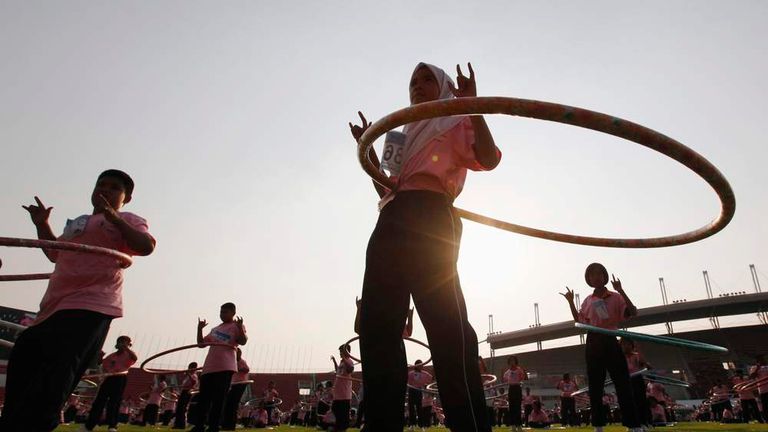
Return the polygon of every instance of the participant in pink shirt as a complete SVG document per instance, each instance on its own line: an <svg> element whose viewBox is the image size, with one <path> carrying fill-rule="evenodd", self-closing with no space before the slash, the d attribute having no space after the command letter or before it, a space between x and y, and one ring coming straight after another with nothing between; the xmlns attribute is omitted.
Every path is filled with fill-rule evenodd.
<svg viewBox="0 0 768 432"><path fill-rule="evenodd" d="M231 384L223 410L222 419L222 430L235 430L237 421L238 408L243 395L249 385L249 367L242 355L241 349L237 347L237 371L233 376Z"/></svg>
<svg viewBox="0 0 768 432"><path fill-rule="evenodd" d="M521 382L526 379L526 372L518 363L518 358L511 354L507 359L508 368L503 375L503 382L508 384L509 418L509 423L515 430L522 430L523 420L521 416L522 394Z"/></svg>
<svg viewBox="0 0 768 432"><path fill-rule="evenodd" d="M275 386L275 381L268 381L268 387L262 393L264 404L268 414L267 418L270 419L272 418L272 413L275 407L275 403L277 398L279 398L279 393ZM327 404L330 405L330 402Z"/></svg>
<svg viewBox="0 0 768 432"><path fill-rule="evenodd" d="M423 361L419 359L414 362L414 368L408 372L407 382L408 388L408 424L411 428L416 426L423 422L421 418L421 414L422 400L424 396L423 390L429 384L433 382L433 377L430 373L423 369Z"/></svg>
<svg viewBox="0 0 768 432"><path fill-rule="evenodd" d="M530 414L528 419L528 423L529 427L534 428L544 428L548 427L551 423L550 419L548 415L542 408L540 401L537 400L533 402L533 408Z"/></svg>
<svg viewBox="0 0 768 432"><path fill-rule="evenodd" d="M575 417L576 413L576 409L575 400L571 394L579 388L571 378L570 373L564 373L562 379L556 387L560 391L561 411L561 423L565 426L578 424Z"/></svg>
<svg viewBox="0 0 768 432"><path fill-rule="evenodd" d="M750 368L750 379L761 379L765 378L758 387L757 390L760 400L760 404L763 408L763 415L764 421L768 422L768 397L768 364L766 364L765 359L763 355L758 355L756 358L756 364Z"/></svg>
<svg viewBox="0 0 768 432"><path fill-rule="evenodd" d="M351 347L348 345L343 345L339 347L339 353L341 360L337 363L335 357L331 356L336 374L335 382L333 388L333 400L331 409L336 419L335 431L345 431L349 426L350 413L352 393L352 380L350 379L354 370L354 364L349 354Z"/></svg>
<svg viewBox="0 0 768 432"><path fill-rule="evenodd" d="M655 399L649 399L652 419L653 425L665 425L667 421L665 408L662 404L657 403Z"/></svg>
<svg viewBox="0 0 768 432"><path fill-rule="evenodd" d="M744 421L748 423L752 420L757 420L762 422L761 414L758 407L755 393L755 389L750 389L746 390L742 390L738 391L738 395L742 409ZM740 384L750 379L746 376L741 377L737 376L733 380L734 385Z"/></svg>
<svg viewBox="0 0 768 432"><path fill-rule="evenodd" d="M388 430L403 430L404 418L400 410L404 405L407 361L402 348L402 322L407 313L411 295L429 337L442 404L453 429L485 432L490 429L482 383L476 360L478 354L477 337L469 322L457 272L457 261L462 228L452 203L462 190L468 170L491 170L500 162L500 153L482 116L452 116L411 122L404 127L404 143L400 150L390 149L391 157L385 152L385 164L395 185L392 191L373 183L380 198L378 222L368 243L361 309L360 345L366 394L366 418L369 423ZM433 65L419 63L411 75L409 89L411 104L477 95L474 70L470 67L470 77L464 76L458 67L458 89L445 71ZM349 125L354 138L358 141L369 125L363 114L359 113L363 126ZM377 169L381 167L373 147L367 155Z"/></svg>
<svg viewBox="0 0 768 432"><path fill-rule="evenodd" d="M593 332L588 332L585 352L586 356L587 374L589 388L590 406L596 407L601 405L604 392L604 384L607 371L615 386L623 424L633 432L641 429L641 420L636 412L626 359L615 337ZM609 281L608 271L601 263L591 263L585 271L585 281L594 290L583 302L579 311L575 308L573 291L566 287L566 293L562 293L569 305L574 321L608 329L617 329L620 323L636 315L637 310L622 287L621 281L614 277L611 283L615 291L609 291L606 286ZM606 422L603 410L591 409L592 424L597 432L601 432Z"/></svg>
<svg viewBox="0 0 768 432"><path fill-rule="evenodd" d="M191 391L197 388L199 380L197 373L198 364L195 362L188 363L188 369L184 373L180 388L181 392L177 400L173 429L184 429L186 425L187 408L191 399Z"/></svg>
<svg viewBox="0 0 768 432"><path fill-rule="evenodd" d="M210 346L203 367L200 384L197 407L200 419L191 432L203 432L206 424L208 425L208 430L214 432L219 430L223 406L229 390L233 374L237 371L237 360L236 349L238 345L244 345L248 339L242 317L236 317L236 306L232 302L221 305L220 312L221 324L215 327L204 338L202 331L207 324L206 320L198 320L197 337L198 343L213 342L227 345L225 346Z"/></svg>
<svg viewBox="0 0 768 432"><path fill-rule="evenodd" d="M108 428L113 430L117 428L119 411L127 381L127 373L130 368L137 360L136 354L131 350L132 340L127 336L119 336L114 347L118 350L100 360L103 373L111 373L116 375L107 376L101 383L96 397L93 402L92 406L85 424L85 430L91 431L98 423L106 406L106 421Z"/></svg>
<svg viewBox="0 0 768 432"><path fill-rule="evenodd" d="M157 375L157 382L151 385L144 412L143 420L142 424L154 426L157 422L161 403L163 394L168 388L165 375Z"/></svg>
<svg viewBox="0 0 768 432"><path fill-rule="evenodd" d="M646 426L651 426L651 421L650 407L646 395L646 386L645 381L642 375L638 374L630 377L630 381L635 408L641 423ZM628 338L621 338L620 345L625 357L630 375L638 372L642 369L646 368L650 369L651 367L636 348L635 342Z"/></svg>
<svg viewBox="0 0 768 432"><path fill-rule="evenodd" d="M123 276L121 263L114 258L96 254L43 249L46 256L56 264L34 323L18 336L8 362L5 386L5 398L0 427L4 432L51 431L59 424L62 406L92 360L96 358L102 347L113 319L122 316L122 290ZM58 240L119 250L130 255L149 255L154 249L156 240L149 234L146 220L134 214L119 211L123 205L131 201L135 182L127 174L118 170L106 170L99 175L91 195L92 213L68 222L61 237L55 236L48 222L52 207L47 207L35 196L36 205L22 206L27 210L36 229L38 238L44 240Z"/></svg>
<svg viewBox="0 0 768 432"><path fill-rule="evenodd" d="M539 400L537 396L532 395L530 387L526 387L524 395L522 399L523 411L523 421L527 426L528 421L528 417L533 409L533 405L534 401Z"/></svg>

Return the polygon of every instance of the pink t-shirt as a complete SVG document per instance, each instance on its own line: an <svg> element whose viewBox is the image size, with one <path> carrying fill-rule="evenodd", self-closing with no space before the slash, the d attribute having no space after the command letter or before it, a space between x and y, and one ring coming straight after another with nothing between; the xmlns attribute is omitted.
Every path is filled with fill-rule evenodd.
<svg viewBox="0 0 768 432"><path fill-rule="evenodd" d="M538 410L540 411L533 410L529 415L528 420L529 422L538 423L547 423L549 422L549 418L547 414L542 410Z"/></svg>
<svg viewBox="0 0 768 432"><path fill-rule="evenodd" d="M223 323L213 328L209 334L204 338L204 342L212 342L223 343L232 347L212 346L210 347L203 366L202 374L226 371L237 372L236 350L234 349L238 346L237 339L242 334L236 322L230 322L228 323ZM246 333L245 325L243 326L242 333Z"/></svg>
<svg viewBox="0 0 768 432"><path fill-rule="evenodd" d="M665 393L663 384L659 383L649 383L649 395L658 401L664 401L665 397Z"/></svg>
<svg viewBox="0 0 768 432"><path fill-rule="evenodd" d="M525 374L524 370L519 366L514 367L516 368L511 368L506 371L503 376L503 382L507 384L514 385L519 385L521 381L525 379Z"/></svg>
<svg viewBox="0 0 768 432"><path fill-rule="evenodd" d="M561 397L571 397L571 394L577 390L577 384L573 381L569 381L561 380L557 387L561 392Z"/></svg>
<svg viewBox="0 0 768 432"><path fill-rule="evenodd" d="M754 390L745 390L747 391L742 390L737 392L740 400L753 400L756 398ZM740 378L740 377L734 377L733 381L733 385L741 384L745 381Z"/></svg>
<svg viewBox="0 0 768 432"><path fill-rule="evenodd" d="M408 379L407 381L408 385L418 388L422 388L429 384L433 381L433 376L424 370L419 371L413 370L408 371Z"/></svg>
<svg viewBox="0 0 768 432"><path fill-rule="evenodd" d="M166 382L161 381L153 386L151 390L147 401L147 405L160 405L162 397L161 396L167 387Z"/></svg>
<svg viewBox="0 0 768 432"><path fill-rule="evenodd" d="M477 162L474 149L475 135L470 119L466 118L443 134L433 139L418 152L404 162L399 177L392 177L398 184L398 191L417 190L427 190L449 195L454 198L458 196L463 188L466 177L467 169L475 171L482 171L486 169Z"/></svg>
<svg viewBox="0 0 768 432"><path fill-rule="evenodd" d="M184 379L181 386L182 390L190 390L194 389L197 385L199 380L197 373L185 373Z"/></svg>
<svg viewBox="0 0 768 432"><path fill-rule="evenodd" d="M335 378L333 389L333 400L351 400L352 396L352 380L348 379L352 374L354 367L352 360L348 358L342 358L339 363L336 370L337 375L341 375Z"/></svg>
<svg viewBox="0 0 768 432"><path fill-rule="evenodd" d="M538 398L537 397L533 395L524 395L522 399L523 405L526 406L532 406L534 401Z"/></svg>
<svg viewBox="0 0 768 432"><path fill-rule="evenodd" d="M100 254L64 251L59 249L55 268L50 278L46 292L40 304L40 310L34 323L39 324L57 311L75 309L92 311L119 318L123 315L122 295L123 273L120 261L114 258ZM68 221L63 234L58 240L81 244L104 247L120 251L132 256L137 253L129 249L126 242L118 228L106 220L103 214L81 216L73 221ZM146 220L134 214L126 212L119 212L120 216L134 228L141 232L148 233L148 226Z"/></svg>
<svg viewBox="0 0 768 432"><path fill-rule="evenodd" d="M639 352L633 352L629 354L625 354L626 359L628 368L630 374L637 372L641 369L641 358Z"/></svg>
<svg viewBox="0 0 768 432"><path fill-rule="evenodd" d="M618 293L607 291L606 297L600 298L590 294L583 302L578 317L580 322L602 328L616 330L618 326L625 318L624 316L627 305L623 297Z"/></svg>
<svg viewBox="0 0 768 432"><path fill-rule="evenodd" d="M237 372L233 376L231 382L236 383L245 381L249 380L249 367L245 360L241 356L241 358L237 363Z"/></svg>
<svg viewBox="0 0 768 432"><path fill-rule="evenodd" d="M662 423L666 422L666 414L663 406L657 404L651 409L653 422L658 422Z"/></svg>
<svg viewBox="0 0 768 432"><path fill-rule="evenodd" d="M105 357L102 361L102 368L105 373L115 373L128 371L131 366L137 361L132 358L128 351L121 352L117 351Z"/></svg>

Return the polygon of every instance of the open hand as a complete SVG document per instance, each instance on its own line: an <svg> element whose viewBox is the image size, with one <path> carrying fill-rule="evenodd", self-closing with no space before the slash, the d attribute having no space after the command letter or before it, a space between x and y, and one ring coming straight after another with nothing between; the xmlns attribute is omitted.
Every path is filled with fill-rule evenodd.
<svg viewBox="0 0 768 432"><path fill-rule="evenodd" d="M237 316L235 320L235 324L239 327L238 328L242 329L243 325L243 321L244 321L242 317L241 316Z"/></svg>
<svg viewBox="0 0 768 432"><path fill-rule="evenodd" d="M620 293L624 292L623 291L623 288L620 280L617 278L612 274L612 278L611 283L614 290Z"/></svg>
<svg viewBox="0 0 768 432"><path fill-rule="evenodd" d="M35 226L38 226L47 224L51 211L54 207L46 207L36 195L34 198L38 205L32 205L26 206L22 205L23 208L29 212L31 219Z"/></svg>
<svg viewBox="0 0 768 432"><path fill-rule="evenodd" d="M574 291L569 289L566 285L566 292L564 293L559 293L570 303L572 303L574 299Z"/></svg>
<svg viewBox="0 0 768 432"><path fill-rule="evenodd" d="M458 63L456 68L457 72L457 79L458 90L455 86L451 85L451 91L455 97L476 97L477 95L475 76L471 63L468 63L469 77L464 76Z"/></svg>
<svg viewBox="0 0 768 432"><path fill-rule="evenodd" d="M358 141L365 131L370 127L371 123L368 122L362 113L362 112L358 111L359 116L362 121L362 126L354 125L349 121L349 126L353 137Z"/></svg>

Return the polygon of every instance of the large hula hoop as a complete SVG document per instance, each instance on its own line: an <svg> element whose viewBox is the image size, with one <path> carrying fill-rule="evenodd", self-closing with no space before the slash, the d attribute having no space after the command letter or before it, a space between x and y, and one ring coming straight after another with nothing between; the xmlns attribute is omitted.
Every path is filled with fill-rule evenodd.
<svg viewBox="0 0 768 432"><path fill-rule="evenodd" d="M132 258L126 254L112 249L63 241L39 240L18 238L0 237L0 246L48 249L60 250L85 253L90 253L99 254L112 257L119 261L122 268L128 268L133 262ZM50 279L50 273L35 273L33 274L0 275L0 282L11 281L24 281Z"/></svg>
<svg viewBox="0 0 768 432"><path fill-rule="evenodd" d="M193 348L204 348L214 346L220 346L235 349L235 348L228 344L216 342L204 342L202 343L182 346L164 351L151 356L142 362L140 366L140 369L147 373L156 374L173 374L186 372L190 369L168 370L150 368L146 367L147 363L162 356L175 352ZM194 370L202 370L201 366Z"/></svg>
<svg viewBox="0 0 768 432"><path fill-rule="evenodd" d="M728 181L716 167L700 154L673 139L638 124L598 112L570 106L533 100L502 97L465 97L433 101L414 105L394 112L371 124L358 141L358 159L364 170L373 180L392 190L395 185L384 173L377 170L368 158L368 152L374 142L387 131L415 121L448 116L478 114L505 114L569 124L605 133L629 140L659 152L683 164L704 179L715 191L721 203L721 211L717 218L701 228L677 235L651 238L601 238L567 234L533 228L506 222L461 209L456 209L458 215L469 220L519 234L555 241L593 246L624 248L649 248L675 246L694 242L708 237L723 229L733 218L736 205L734 193Z"/></svg>
<svg viewBox="0 0 768 432"><path fill-rule="evenodd" d="M570 394L573 397L586 393L588 393L589 389L588 387L584 387ZM639 375L643 375L648 372L648 368L644 368L629 374L630 378ZM606 387L613 384L612 378L611 380L610 378L605 380L604 387Z"/></svg>
<svg viewBox="0 0 768 432"><path fill-rule="evenodd" d="M483 378L482 386L484 387L487 385L493 384L498 379L495 375L489 374L481 374L481 378ZM429 384L425 387L426 389L434 392L438 391L437 383L436 381ZM484 390L488 390L488 388L484 388Z"/></svg>
<svg viewBox="0 0 768 432"><path fill-rule="evenodd" d="M353 342L360 339L360 336L355 336L346 342L342 345L342 349L344 349L346 354L354 361L355 361L359 364L363 362L360 359L353 356L347 351L345 347L349 345ZM410 337L403 337L403 340L407 340L413 342L422 346L429 350L430 350L429 345L414 338ZM430 357L420 365L423 366L429 364L432 360L431 351L430 352ZM412 368L416 365L408 365L408 368Z"/></svg>
<svg viewBox="0 0 768 432"><path fill-rule="evenodd" d="M684 381L669 377L651 374L645 374L644 377L647 381L659 383L665 385L684 387L690 387L690 383Z"/></svg>
<svg viewBox="0 0 768 432"><path fill-rule="evenodd" d="M622 330L614 330L606 329L582 323L576 322L575 327L586 331L604 334L614 336L626 337L631 339L644 341L699 350L723 353L727 353L728 349L723 347L696 341L692 341L665 336L652 335Z"/></svg>
<svg viewBox="0 0 768 432"><path fill-rule="evenodd" d="M129 372L127 369L126 371L118 372L113 372L109 373L109 372L104 373L92 374L85 375L80 379L96 380L101 379L105 379L114 376L120 376L125 375L127 376Z"/></svg>
<svg viewBox="0 0 768 432"><path fill-rule="evenodd" d="M768 382L768 376L765 376L735 384L732 388L735 391L747 391L754 390L762 384Z"/></svg>

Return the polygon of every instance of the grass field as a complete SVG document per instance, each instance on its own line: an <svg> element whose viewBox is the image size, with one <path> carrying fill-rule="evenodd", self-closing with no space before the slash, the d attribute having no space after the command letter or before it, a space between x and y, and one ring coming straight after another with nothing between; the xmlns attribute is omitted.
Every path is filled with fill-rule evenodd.
<svg viewBox="0 0 768 432"><path fill-rule="evenodd" d="M768 432L768 424L731 424L727 425L712 423L680 423L674 426L662 427L653 429L654 432L709 432L713 431L726 432ZM270 429L238 429L238 431L246 432L250 432L270 430L276 432L306 432L317 431L317 429L310 428L285 426L282 426ZM139 432L162 431L173 431L168 427L148 427L121 425L118 429L119 432ZM75 432L79 430L80 425L62 425L54 431L57 432ZM582 427L564 429L554 428L550 430L563 430L569 432L590 432L594 429L590 427ZM619 426L610 426L605 428L605 432L625 432L627 428ZM437 427L428 429L431 432L446 432L448 429ZM502 427L497 427L493 431L508 431L510 428ZM94 431L106 432L106 427L98 427ZM351 432L359 431L356 429L347 429Z"/></svg>

